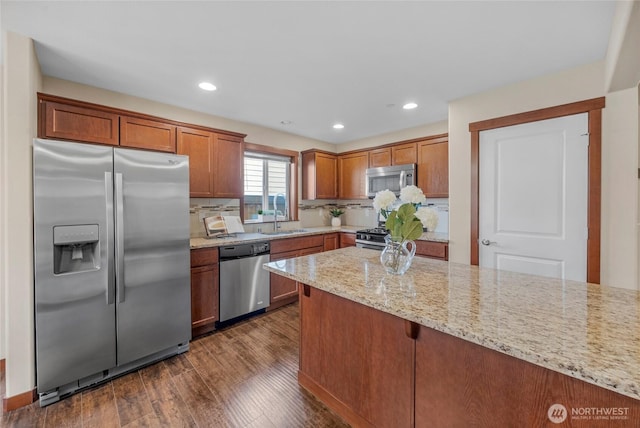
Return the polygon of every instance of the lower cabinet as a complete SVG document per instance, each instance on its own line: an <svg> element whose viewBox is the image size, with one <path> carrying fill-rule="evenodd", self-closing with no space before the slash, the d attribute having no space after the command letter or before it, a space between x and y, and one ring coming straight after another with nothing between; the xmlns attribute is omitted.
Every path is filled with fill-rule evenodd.
<svg viewBox="0 0 640 428"><path fill-rule="evenodd" d="M339 234L337 233L331 233L323 235L324 239L324 246L323 251L329 251L334 250L339 248Z"/></svg>
<svg viewBox="0 0 640 428"><path fill-rule="evenodd" d="M402 319L306 285L301 284L300 301L300 368L298 376L299 383L335 411L351 425L361 427L412 427L414 403L413 398L413 365L416 342L406 334L406 322Z"/></svg>
<svg viewBox="0 0 640 428"><path fill-rule="evenodd" d="M416 245L416 255L424 257L438 259L448 261L448 243L431 241L419 240L415 241Z"/></svg>
<svg viewBox="0 0 640 428"><path fill-rule="evenodd" d="M282 260L323 252L325 240L323 235L315 235L311 236L280 239L271 241L271 250L270 261L275 261ZM270 275L270 303L269 310L280 307L298 300L298 282L272 273Z"/></svg>
<svg viewBox="0 0 640 428"><path fill-rule="evenodd" d="M215 322L219 320L219 256L218 248L204 248L202 249L191 250L191 304L192 338L215 330Z"/></svg>
<svg viewBox="0 0 640 428"><path fill-rule="evenodd" d="M340 248L350 247L354 247L355 245L356 234L354 233L349 233L341 232L339 238L339 244Z"/></svg>

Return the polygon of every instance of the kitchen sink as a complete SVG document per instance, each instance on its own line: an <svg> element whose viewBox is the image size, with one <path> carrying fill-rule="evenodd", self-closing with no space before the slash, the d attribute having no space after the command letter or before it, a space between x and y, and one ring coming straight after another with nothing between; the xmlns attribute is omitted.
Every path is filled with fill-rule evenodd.
<svg viewBox="0 0 640 428"><path fill-rule="evenodd" d="M261 234L266 235L284 235L296 233L306 232L308 230L302 229L294 229L292 230L283 230L267 232L260 232Z"/></svg>

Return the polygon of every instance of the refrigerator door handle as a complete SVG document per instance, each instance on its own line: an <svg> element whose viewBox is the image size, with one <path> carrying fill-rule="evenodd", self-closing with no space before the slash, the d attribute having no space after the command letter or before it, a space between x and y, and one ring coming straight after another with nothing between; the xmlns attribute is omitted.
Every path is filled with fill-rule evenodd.
<svg viewBox="0 0 640 428"><path fill-rule="evenodd" d="M115 200L116 222L115 232L116 238L115 248L116 252L115 268L118 302L121 303L125 301L124 272L124 224L123 201L123 177L121 173L115 173Z"/></svg>
<svg viewBox="0 0 640 428"><path fill-rule="evenodd" d="M106 222L106 229L105 233L106 239L107 267L106 265L107 277L107 288L106 293L107 305L112 305L115 301L115 279L113 273L114 260L113 241L114 220L113 215L113 180L111 172L105 172L104 180L105 190Z"/></svg>

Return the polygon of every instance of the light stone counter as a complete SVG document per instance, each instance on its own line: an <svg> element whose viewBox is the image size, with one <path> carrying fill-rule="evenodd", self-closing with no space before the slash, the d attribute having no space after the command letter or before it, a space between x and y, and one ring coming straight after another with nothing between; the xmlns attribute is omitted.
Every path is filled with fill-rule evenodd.
<svg viewBox="0 0 640 428"><path fill-rule="evenodd" d="M416 257L407 273L402 276L387 275L381 266L378 251L355 248L344 248L338 250L264 264L267 270L333 294L526 361L585 381L636 399L640 399L640 293L623 289L480 268L473 266Z"/></svg>
<svg viewBox="0 0 640 428"><path fill-rule="evenodd" d="M261 241L267 241L271 240L314 235L338 232L354 233L358 230L367 228L363 226L343 226L335 228L329 226L325 227L320 227L304 228L297 232L274 235L259 233L242 233L235 236L223 238L190 238L190 249L214 247ZM427 232L422 235L420 239L430 241L448 243L448 234L440 233Z"/></svg>

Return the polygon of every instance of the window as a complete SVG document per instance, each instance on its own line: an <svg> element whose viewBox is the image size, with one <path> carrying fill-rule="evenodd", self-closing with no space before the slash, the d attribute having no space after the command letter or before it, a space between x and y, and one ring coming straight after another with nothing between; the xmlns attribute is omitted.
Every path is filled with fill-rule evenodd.
<svg viewBox="0 0 640 428"><path fill-rule="evenodd" d="M278 220L290 220L291 194L291 158L272 154L246 151L244 155L244 218L245 222L273 221L275 214ZM274 199L278 208L274 211Z"/></svg>

